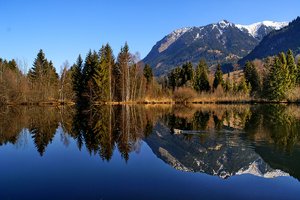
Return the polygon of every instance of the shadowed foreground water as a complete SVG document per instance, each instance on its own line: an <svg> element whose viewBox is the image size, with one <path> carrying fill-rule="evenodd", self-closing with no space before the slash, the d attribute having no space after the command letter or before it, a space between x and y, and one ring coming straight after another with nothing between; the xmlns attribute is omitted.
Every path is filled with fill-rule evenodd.
<svg viewBox="0 0 300 200"><path fill-rule="evenodd" d="M1 107L0 112L0 199L226 199L300 199L300 107L295 106L275 105L252 106L248 105L231 106L219 105L197 105L189 107L177 106L106 106L85 110L63 107L59 108L49 107Z"/></svg>

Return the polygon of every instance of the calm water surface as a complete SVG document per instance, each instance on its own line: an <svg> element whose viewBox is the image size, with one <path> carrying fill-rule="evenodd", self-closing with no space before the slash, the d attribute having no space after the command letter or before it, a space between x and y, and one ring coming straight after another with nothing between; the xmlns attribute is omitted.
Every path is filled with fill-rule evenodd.
<svg viewBox="0 0 300 200"><path fill-rule="evenodd" d="M275 105L255 106L195 105L190 107L176 106L126 106L100 107L88 110L78 110L74 108L30 107L0 107L0 199L193 199L300 199L300 107L295 106Z"/></svg>

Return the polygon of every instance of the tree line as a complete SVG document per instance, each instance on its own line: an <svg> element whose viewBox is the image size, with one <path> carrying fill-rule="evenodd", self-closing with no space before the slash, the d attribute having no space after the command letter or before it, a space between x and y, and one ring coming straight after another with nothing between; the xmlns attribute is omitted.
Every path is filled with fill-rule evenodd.
<svg viewBox="0 0 300 200"><path fill-rule="evenodd" d="M115 101L120 102L136 101L146 96L156 86L159 91L159 86L154 84L152 69L148 64L143 68L137 57L137 56L130 53L128 44L126 42L115 59L112 49L109 44L103 45L99 51L89 51L84 59L79 55L76 63L71 66L66 62L63 65L59 76L52 62L47 59L43 50L39 51L34 61L32 68L26 73L21 71L18 64L14 59L9 61L0 59L0 101L2 104L13 103L29 104L42 103L59 103L72 102L92 104Z"/></svg>
<svg viewBox="0 0 300 200"><path fill-rule="evenodd" d="M238 76L234 76L234 73L223 74L220 63L213 74L210 73L209 68L205 60L200 60L198 65L194 68L191 62L187 62L180 67L177 67L170 71L164 81L166 86L173 91L175 91L181 88L188 88L192 89L198 93L210 93L212 96L217 90L222 90L225 94L234 95L239 93L257 99L277 101L281 101L287 99L292 99L292 97L300 86L300 59L297 64L292 51L288 49L287 53L282 52L278 55L261 60L257 60L250 62L248 61L243 69Z"/></svg>
<svg viewBox="0 0 300 200"><path fill-rule="evenodd" d="M26 73L20 70L20 66L15 59L8 61L0 58L0 104L31 104L45 102L49 103L58 102L58 101L63 102L67 99L71 101L73 97L73 91L71 83L71 69L68 69L67 63L63 68L60 77L58 74L51 60L47 60L43 51L44 50L40 50L37 55L34 61L32 68Z"/></svg>
<svg viewBox="0 0 300 200"><path fill-rule="evenodd" d="M136 101L141 99L145 96L147 91L148 92L153 81L153 75L151 67L147 65L143 68L139 62L137 57L129 52L129 47L127 43L124 44L115 60L111 47L107 44L100 49L99 52L93 51L89 51L83 63L83 61L80 55L79 56L76 63L72 68L73 72L72 78L73 82L73 88L76 95L76 100L79 102L88 102L92 103L107 102L123 102Z"/></svg>
<svg viewBox="0 0 300 200"><path fill-rule="evenodd" d="M151 66L140 62L138 56L130 53L128 44L126 42L115 59L112 49L109 44L103 45L99 51L91 50L87 53L84 59L79 55L75 64L69 66L68 61L64 63L59 74L57 72L52 61L47 59L43 50L39 51L34 61L32 68L26 73L21 70L17 61L13 59L9 61L0 59L0 103L5 104L13 103L24 104L49 103L77 103L83 105L91 105L108 102L143 102L147 99L154 99L163 97L171 98L175 101L180 101L181 98L187 101L192 98L196 98L204 94L219 98L226 96L244 95L245 98L279 101L288 99L294 101L299 101L298 91L300 87L300 62L296 62L292 51L257 61L247 62L243 70L226 74L223 74L220 63L210 72L211 67L208 66L205 60L200 60L195 68L191 62L187 62L182 65L171 70L166 76L158 78L154 78Z"/></svg>
<svg viewBox="0 0 300 200"><path fill-rule="evenodd" d="M296 65L294 56L292 51L288 49L287 53L282 52L279 54L273 57L266 58L263 62L259 63L251 62L247 62L244 71L244 75L246 80L251 86L251 94L257 97L272 100L279 101L293 98L294 93L299 89L300 85L300 59Z"/></svg>
<svg viewBox="0 0 300 200"><path fill-rule="evenodd" d="M222 92L235 94L239 93L246 94L248 93L251 87L250 83L247 83L245 77L239 77L239 80L234 80L230 78L230 73L224 75L221 68L221 64L218 64L214 73L214 74L211 73L207 64L205 60L201 59L196 67L194 68L191 62L187 62L180 67L176 67L175 69L171 70L167 77L166 77L164 81L166 86L174 92L175 92L181 88L187 88L191 89L196 92L196 95L202 93L208 93L213 95L217 90L222 90Z"/></svg>

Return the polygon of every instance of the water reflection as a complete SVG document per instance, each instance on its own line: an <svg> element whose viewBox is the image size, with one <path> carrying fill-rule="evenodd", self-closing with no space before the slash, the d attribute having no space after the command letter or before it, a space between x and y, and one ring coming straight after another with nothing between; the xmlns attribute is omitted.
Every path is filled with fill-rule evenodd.
<svg viewBox="0 0 300 200"><path fill-rule="evenodd" d="M185 171L201 172L226 178L234 175L243 174L251 174L268 178L291 175L299 179L299 173L300 165L296 158L300 156L299 146L300 138L300 108L296 106L274 105L252 106L220 106L213 105L209 106L203 106L187 108L175 107L173 112L165 116L163 122L158 124L155 128L157 131L147 138L146 141L157 156L175 168Z"/></svg>
<svg viewBox="0 0 300 200"><path fill-rule="evenodd" d="M129 153L133 151L139 151L140 143L143 138L151 133L155 118L159 117L158 112L154 117L153 112L157 111L156 109L152 110L147 109L141 106L105 106L103 107L98 107L88 111L86 110L78 111L74 117L72 136L77 140L78 146L80 149L84 144L89 152L95 154L99 154L103 160L110 160L113 154L114 148L117 148L126 162L129 158Z"/></svg>
<svg viewBox="0 0 300 200"><path fill-rule="evenodd" d="M151 134L154 124L163 114L164 108L156 107L149 109L143 106L105 106L88 109L81 110L74 108L58 107L2 107L0 124L0 145L4 145L8 143L15 144L20 140L21 133L27 130L30 134L38 152L42 157L45 152L47 147L52 141L59 127L63 132L62 138L67 135L72 137L77 143L78 148L81 149L84 147L92 154L98 154L104 160L110 160L116 147L126 161L129 159L129 153L133 151L139 151L140 142L146 136ZM69 144L66 136L63 140L65 145Z"/></svg>
<svg viewBox="0 0 300 200"><path fill-rule="evenodd" d="M22 133L29 132L37 150L42 157L47 151L47 146L53 142L53 138L59 131L63 143L67 146L70 138L76 141L79 150L85 148L91 155L95 155L106 161L111 160L115 151L120 152L122 158L127 162L130 158L130 152L140 152L141 141L145 141L156 156L173 167L180 170L196 172L201 172L226 178L235 175L247 173L268 178L273 177L291 175L296 178L300 179L300 163L299 159L300 153L299 143L300 139L300 108L296 106L276 105L263 105L259 106L241 105L230 106L220 105L195 105L190 107L178 106L125 106L104 106L91 109L81 109L62 107L0 107L0 145L3 146L9 143L16 145L22 141Z"/></svg>

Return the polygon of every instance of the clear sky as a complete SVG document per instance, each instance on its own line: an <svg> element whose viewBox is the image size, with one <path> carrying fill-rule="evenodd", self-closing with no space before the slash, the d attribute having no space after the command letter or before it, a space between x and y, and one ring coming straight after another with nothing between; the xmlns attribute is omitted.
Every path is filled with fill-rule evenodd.
<svg viewBox="0 0 300 200"><path fill-rule="evenodd" d="M39 49L43 49L47 58L52 60L59 73L61 64L67 59L71 65L75 61L79 53L85 56L89 49L98 50L102 44L109 42L113 48L115 56L121 47L127 40L132 53L139 52L142 58L146 56L156 42L175 29L188 26L200 26L216 22L225 19L235 23L248 24L264 20L283 21L290 21L299 15L300 1L296 0L182 0L61 0L0 0L0 57L8 59L14 58L27 63L30 68Z"/></svg>

